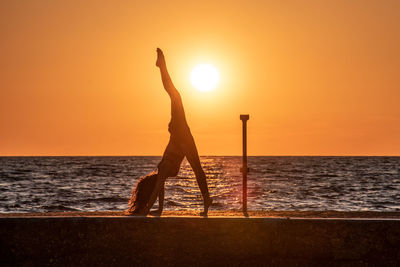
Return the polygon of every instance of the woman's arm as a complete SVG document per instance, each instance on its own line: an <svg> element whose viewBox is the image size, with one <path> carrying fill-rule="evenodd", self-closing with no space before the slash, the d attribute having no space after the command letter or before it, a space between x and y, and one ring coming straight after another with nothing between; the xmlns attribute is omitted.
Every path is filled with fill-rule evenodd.
<svg viewBox="0 0 400 267"><path fill-rule="evenodd" d="M164 185L162 185L162 186L159 193L158 197L159 201L159 205L157 210L150 211L150 215L157 216L161 216L163 210L164 202L164 196L165 192Z"/></svg>
<svg viewBox="0 0 400 267"><path fill-rule="evenodd" d="M153 206L157 198L157 196L160 196L162 190L163 191L165 181L168 176L166 170L159 170L157 177L157 180L152 193L151 194L147 204L143 209L142 211L143 215L147 215L150 211L150 210ZM162 200L163 198L164 192L162 192Z"/></svg>

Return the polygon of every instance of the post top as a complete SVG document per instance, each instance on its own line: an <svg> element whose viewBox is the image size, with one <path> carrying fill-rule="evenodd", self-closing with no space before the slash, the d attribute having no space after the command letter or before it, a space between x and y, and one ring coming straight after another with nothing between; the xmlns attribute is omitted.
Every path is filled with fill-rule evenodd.
<svg viewBox="0 0 400 267"><path fill-rule="evenodd" d="M240 120L244 121L249 120L249 115L247 114L241 114L240 116Z"/></svg>

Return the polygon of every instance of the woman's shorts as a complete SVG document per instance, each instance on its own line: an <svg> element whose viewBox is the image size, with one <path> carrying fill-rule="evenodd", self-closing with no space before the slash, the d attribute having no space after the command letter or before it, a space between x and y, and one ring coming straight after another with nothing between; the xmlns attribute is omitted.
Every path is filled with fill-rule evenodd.
<svg viewBox="0 0 400 267"><path fill-rule="evenodd" d="M161 172L166 173L167 177L172 177L176 176L179 172L180 166L184 158L184 154L176 143L171 140L170 140L164 153L163 157L161 161L158 165L158 170L159 174Z"/></svg>

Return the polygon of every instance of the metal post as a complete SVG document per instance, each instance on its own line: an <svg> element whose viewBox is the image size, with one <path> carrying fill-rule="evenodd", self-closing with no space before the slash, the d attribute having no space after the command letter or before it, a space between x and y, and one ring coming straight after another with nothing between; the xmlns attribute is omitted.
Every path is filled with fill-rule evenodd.
<svg viewBox="0 0 400 267"><path fill-rule="evenodd" d="M242 132L243 142L242 140L243 146L242 169L241 167L241 169L243 177L243 211L246 215L247 213L247 174L248 170L247 163L247 120L249 120L249 114L243 115L244 114L240 115L240 120L242 120Z"/></svg>

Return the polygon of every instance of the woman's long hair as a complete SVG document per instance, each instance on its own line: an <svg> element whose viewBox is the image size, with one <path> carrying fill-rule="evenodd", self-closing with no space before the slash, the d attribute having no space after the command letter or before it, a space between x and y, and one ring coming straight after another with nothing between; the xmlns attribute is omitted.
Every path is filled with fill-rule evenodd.
<svg viewBox="0 0 400 267"><path fill-rule="evenodd" d="M127 211L125 211L129 214L140 214L141 210L146 206L155 187L157 179L157 172L152 172L140 178L137 183L135 187L133 188L131 193L132 195L129 201L129 207Z"/></svg>

